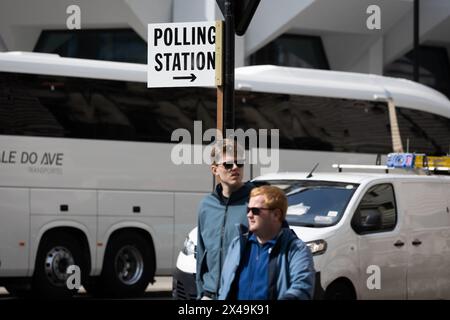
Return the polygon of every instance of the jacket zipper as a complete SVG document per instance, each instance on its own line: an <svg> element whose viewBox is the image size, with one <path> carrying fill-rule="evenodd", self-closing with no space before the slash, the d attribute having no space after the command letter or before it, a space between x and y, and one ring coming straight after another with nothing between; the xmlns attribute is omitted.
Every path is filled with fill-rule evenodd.
<svg viewBox="0 0 450 320"><path fill-rule="evenodd" d="M218 293L217 291L220 285L221 274L222 272L223 250L224 234L227 217L228 208L230 199L231 199L231 195L230 198L228 198L225 209L223 222L221 230L220 246L219 265L219 276L217 280L216 289L216 296Z"/></svg>

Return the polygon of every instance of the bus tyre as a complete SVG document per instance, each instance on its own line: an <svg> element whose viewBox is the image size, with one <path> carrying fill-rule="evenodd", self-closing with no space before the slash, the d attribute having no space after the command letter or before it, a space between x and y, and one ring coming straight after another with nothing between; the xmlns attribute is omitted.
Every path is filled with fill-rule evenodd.
<svg viewBox="0 0 450 320"><path fill-rule="evenodd" d="M41 243L38 250L32 284L32 290L34 295L38 297L53 298L59 298L63 299L72 297L78 290L76 284L84 282L87 271L87 264L85 260L85 256L80 245L79 239L68 233L58 232L44 238ZM66 272L70 265L74 265L79 268L80 274L74 274L75 278L79 276L79 281L72 281L68 278L72 275Z"/></svg>
<svg viewBox="0 0 450 320"><path fill-rule="evenodd" d="M139 234L129 233L122 233L110 241L106 250L102 273L100 279L101 291L103 295L117 297L128 297L139 296L143 294L153 276L155 271L152 262L152 252L150 248L150 244Z"/></svg>
<svg viewBox="0 0 450 320"><path fill-rule="evenodd" d="M348 283L338 281L338 282L333 283L326 289L324 297L325 300L355 300L356 298L355 293L351 285L347 284Z"/></svg>

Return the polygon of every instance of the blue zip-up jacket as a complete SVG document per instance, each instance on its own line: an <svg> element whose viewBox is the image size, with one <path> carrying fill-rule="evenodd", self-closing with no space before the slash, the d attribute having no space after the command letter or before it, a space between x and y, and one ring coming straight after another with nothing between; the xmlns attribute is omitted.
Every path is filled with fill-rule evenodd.
<svg viewBox="0 0 450 320"><path fill-rule="evenodd" d="M256 186L251 182L247 182L239 189L231 194L230 198L227 199L222 196L222 186L218 184L214 193L209 194L201 201L198 216L197 259L197 264L196 281L198 298L200 298L207 292L216 298L218 293L223 262L230 243L238 234L238 230L235 225L248 225L247 214L246 210L248 203L250 191Z"/></svg>
<svg viewBox="0 0 450 320"><path fill-rule="evenodd" d="M289 300L298 299L307 300L312 299L314 291L315 273L312 254L303 241L299 239L292 230L283 226L270 253L268 266L269 270L268 284L269 292L269 300ZM236 298L236 277L241 259L243 258L248 239L251 234L246 226L240 225L240 235L233 240L230 246L223 268L219 298L221 300Z"/></svg>

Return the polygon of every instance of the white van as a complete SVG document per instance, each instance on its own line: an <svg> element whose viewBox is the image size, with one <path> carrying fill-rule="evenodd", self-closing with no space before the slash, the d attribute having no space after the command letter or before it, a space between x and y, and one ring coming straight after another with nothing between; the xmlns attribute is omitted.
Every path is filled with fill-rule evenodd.
<svg viewBox="0 0 450 320"><path fill-rule="evenodd" d="M289 204L287 219L291 227L302 240L307 243L313 254L316 271L316 298L335 299L450 299L450 177L433 175L429 176L412 174L360 173L337 172L333 173L314 173L309 179L305 173L277 173L258 177L255 181L264 181L282 188L287 192ZM181 299L195 298L195 260L196 228L186 238L184 249L180 252L174 277L174 297Z"/></svg>

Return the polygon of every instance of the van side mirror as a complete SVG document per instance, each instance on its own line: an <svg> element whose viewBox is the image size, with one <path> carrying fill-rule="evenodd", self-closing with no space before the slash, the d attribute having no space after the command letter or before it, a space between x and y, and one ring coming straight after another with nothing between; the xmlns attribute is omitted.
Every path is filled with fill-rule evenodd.
<svg viewBox="0 0 450 320"><path fill-rule="evenodd" d="M356 213L352 222L353 227L357 233L363 233L377 230L381 229L382 223L382 216L380 211L376 208L360 208Z"/></svg>

